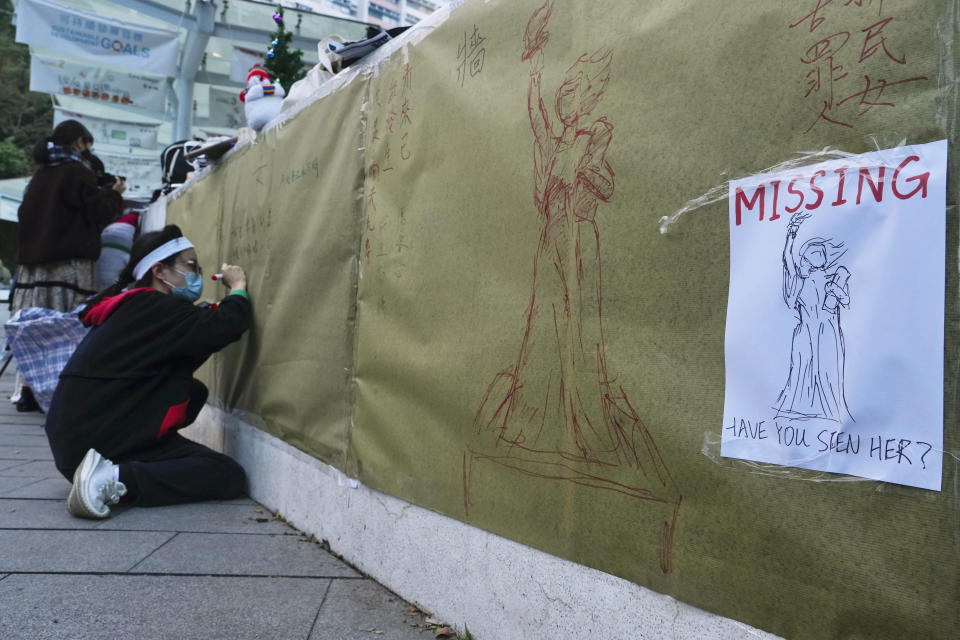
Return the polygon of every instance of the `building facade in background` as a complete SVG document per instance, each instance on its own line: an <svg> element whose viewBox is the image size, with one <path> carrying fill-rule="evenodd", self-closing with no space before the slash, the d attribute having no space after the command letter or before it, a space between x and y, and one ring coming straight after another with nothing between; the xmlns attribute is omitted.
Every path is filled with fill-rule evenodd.
<svg viewBox="0 0 960 640"><path fill-rule="evenodd" d="M389 28L415 24L438 9L448 4L447 0L324 0L329 6L330 13L339 13L363 21Z"/></svg>

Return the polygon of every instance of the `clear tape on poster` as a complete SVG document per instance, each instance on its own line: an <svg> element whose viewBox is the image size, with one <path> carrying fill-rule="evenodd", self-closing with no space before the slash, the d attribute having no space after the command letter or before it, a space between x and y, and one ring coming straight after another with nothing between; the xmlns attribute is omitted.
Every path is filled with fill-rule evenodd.
<svg viewBox="0 0 960 640"><path fill-rule="evenodd" d="M773 173L829 160L849 157L858 154L826 147L817 151L799 151L797 157L783 161L760 172L752 172L735 175L731 172L725 181L710 189L701 195L686 202L678 209L669 215L662 216L658 221L660 234L666 234L679 218L690 212L721 201L728 197L728 181L759 174ZM953 50L956 31L956 18L936 23L935 27L941 47L940 66L938 77L938 91L940 95L936 117L937 124L946 133L946 137L951 140L955 139L956 128L958 119L956 111L958 89L956 81L955 57ZM881 134L872 134L866 137L868 142L867 147L873 147L876 151L906 145L906 140L901 138L896 132ZM955 2L951 15L955 16L959 3Z"/></svg>
<svg viewBox="0 0 960 640"><path fill-rule="evenodd" d="M729 175L727 180L713 187L699 196L688 201L674 212L659 219L659 232L665 235L680 218L688 213L716 203L726 201L728 197L730 181L748 177L762 178L763 176L836 159L849 159L857 168L868 167L858 158L863 152L856 153L828 147L819 150L797 152L796 157L785 160L763 170L742 175ZM894 134L888 134L883 136L873 135L867 137L868 144L877 152L907 146L907 139Z"/></svg>
<svg viewBox="0 0 960 640"><path fill-rule="evenodd" d="M791 480L844 483L859 482L873 483L878 491L892 487L901 486L884 481L836 473L723 456L721 452L722 440L720 428L704 432L701 454L708 458L718 466L731 471L744 471L752 474ZM944 423L946 447L942 449L933 448L926 453L941 453L944 458L944 478L956 477L960 464L960 449L948 447L957 440L955 436L950 435L951 425L949 414L946 414ZM960 401L960 379L953 377L954 383L953 387L945 390L946 405L954 405ZM946 208L947 220L956 220L960 211L960 204L948 204ZM960 262L949 262L949 253L946 268L960 271ZM804 462L809 462L818 456L829 455L829 451L813 455ZM955 290L950 292L960 300L960 291ZM951 317L950 305L948 301L947 322ZM947 466L947 462L952 462L952 468Z"/></svg>
<svg viewBox="0 0 960 640"><path fill-rule="evenodd" d="M722 437L719 429L704 432L701 453L722 468L771 477L816 482L873 482L879 491L884 486L898 486L886 481L806 468L805 465L825 456L832 455L830 451L815 453L805 460L798 461L799 466L788 466L732 457L724 457L721 452ZM767 175L829 161L842 159L852 167L870 169L885 163L882 153L909 145L907 140L895 134L882 136L868 136L869 146L873 147L881 154L878 162L875 154L871 161L864 161L861 155L828 147L818 151L800 152L793 158L786 160L757 173L742 177L756 178L758 183L762 183ZM729 194L729 182L742 178L730 176L729 181L715 186L696 198L690 200L672 214L660 219L660 233L665 234L685 214L703 207L727 201ZM945 445L942 449L932 448L927 453L941 453L946 461L951 461L955 469L944 468L944 474L947 478L956 473L957 464L960 460L960 450L952 447L953 442L949 433L945 433ZM948 194L945 214L948 220L956 220L960 206L955 201L952 189ZM959 381L955 380L953 389L945 389L945 397L948 405L953 404L960 398ZM948 300L946 311L948 324L955 313L951 311L960 297L960 292L955 290L947 293L956 296L953 303ZM960 267L955 258L951 264L948 248L946 269L960 271ZM950 430L950 422L944 422L944 428ZM721 210L726 214L728 208L724 206Z"/></svg>

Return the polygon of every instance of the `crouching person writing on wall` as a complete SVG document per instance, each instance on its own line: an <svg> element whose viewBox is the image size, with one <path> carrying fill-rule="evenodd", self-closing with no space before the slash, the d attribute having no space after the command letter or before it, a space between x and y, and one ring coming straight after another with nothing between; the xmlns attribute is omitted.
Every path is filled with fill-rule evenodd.
<svg viewBox="0 0 960 640"><path fill-rule="evenodd" d="M245 493L246 478L243 468L231 458L181 436L176 432L194 421L209 395L206 387L192 376L209 356L240 338L250 325L252 312L242 268L223 264L223 280L230 292L217 307L194 306L204 285L196 251L174 224L144 235L133 244L130 261L116 283L92 299L81 312L83 323L91 328L63 370L44 425L58 470L74 483L67 499L68 512L78 517L105 518L121 499L136 506L156 506L212 499L232 499Z"/></svg>

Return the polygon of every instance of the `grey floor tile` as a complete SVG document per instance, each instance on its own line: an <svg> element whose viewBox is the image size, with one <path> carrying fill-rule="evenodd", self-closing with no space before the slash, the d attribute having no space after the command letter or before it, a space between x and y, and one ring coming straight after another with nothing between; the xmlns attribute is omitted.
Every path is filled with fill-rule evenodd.
<svg viewBox="0 0 960 640"><path fill-rule="evenodd" d="M195 534L181 533L131 571L135 573L175 573L198 574L332 577L359 577L356 572L314 543L307 541L295 535Z"/></svg>
<svg viewBox="0 0 960 640"><path fill-rule="evenodd" d="M0 424L27 424L36 425L42 429L45 419L45 415L33 412L29 413L19 413L14 408L11 413L6 413L0 412ZM3 400L0 400L1 405Z"/></svg>
<svg viewBox="0 0 960 640"><path fill-rule="evenodd" d="M433 637L425 622L423 613L412 611L406 602L373 580L333 580L311 633L310 640L368 640L372 637L381 637L393 640L422 640Z"/></svg>
<svg viewBox="0 0 960 640"><path fill-rule="evenodd" d="M43 446L7 446L0 448L0 452L4 458L9 459L40 460L53 460L52 453L48 445L44 444Z"/></svg>
<svg viewBox="0 0 960 640"><path fill-rule="evenodd" d="M126 572L176 534L151 532L56 530L0 530L0 572Z"/></svg>
<svg viewBox="0 0 960 640"><path fill-rule="evenodd" d="M39 435L45 438L45 433L42 425L26 424L6 424L0 421L0 434L11 435Z"/></svg>
<svg viewBox="0 0 960 640"><path fill-rule="evenodd" d="M71 483L61 476L56 478L44 478L40 479L33 477L0 476L0 498L24 498L42 500L65 500L71 487ZM14 488L3 489L3 480L20 480L26 482Z"/></svg>
<svg viewBox="0 0 960 640"><path fill-rule="evenodd" d="M47 437L42 430L31 434L25 433L8 433L0 428L0 449L7 447L11 447L16 448L22 446L44 447L49 448Z"/></svg>
<svg viewBox="0 0 960 640"><path fill-rule="evenodd" d="M219 504L238 504L253 505L260 506L251 498L247 497L235 498L237 499L212 501L213 502Z"/></svg>
<svg viewBox="0 0 960 640"><path fill-rule="evenodd" d="M67 513L65 501L24 499L0 499L0 529L93 529L103 521L77 518Z"/></svg>
<svg viewBox="0 0 960 640"><path fill-rule="evenodd" d="M0 497L9 497L14 492L22 488L38 481L39 479L25 476L0 476Z"/></svg>
<svg viewBox="0 0 960 640"><path fill-rule="evenodd" d="M210 533L282 534L296 532L279 521L272 519L272 515L266 509L252 504L221 504L209 502L149 508L131 508L123 513L102 522L97 528L105 529L171 531Z"/></svg>
<svg viewBox="0 0 960 640"><path fill-rule="evenodd" d="M329 581L323 579L216 577L13 575L0 583L0 637L7 639L99 639L136 638L140 640L218 640L268 640L306 637Z"/></svg>
<svg viewBox="0 0 960 640"><path fill-rule="evenodd" d="M28 476L40 478L63 478L51 460L35 460L19 461L19 464L6 467L2 464L5 460L0 460L0 476Z"/></svg>
<svg viewBox="0 0 960 640"><path fill-rule="evenodd" d="M21 412L17 410L15 403L10 402L10 392L0 393L0 416L7 416L21 418L29 418L44 415L38 412ZM12 386L10 390L12 393Z"/></svg>
<svg viewBox="0 0 960 640"><path fill-rule="evenodd" d="M3 472L26 464L30 461L26 461L18 459L12 459L4 457L3 452L0 450L0 475L4 475Z"/></svg>

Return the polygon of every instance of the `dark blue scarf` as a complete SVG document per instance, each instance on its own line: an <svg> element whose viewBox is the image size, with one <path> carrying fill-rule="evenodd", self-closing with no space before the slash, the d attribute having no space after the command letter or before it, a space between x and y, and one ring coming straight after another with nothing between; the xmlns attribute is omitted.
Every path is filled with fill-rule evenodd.
<svg viewBox="0 0 960 640"><path fill-rule="evenodd" d="M47 166L57 166L71 162L79 162L89 169L90 167L89 162L80 155L73 147L57 145L51 143L47 143L47 152L48 160L46 163Z"/></svg>

